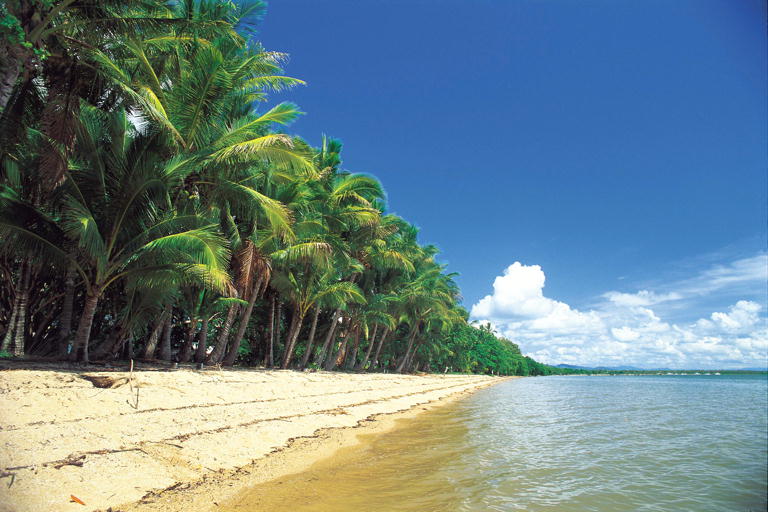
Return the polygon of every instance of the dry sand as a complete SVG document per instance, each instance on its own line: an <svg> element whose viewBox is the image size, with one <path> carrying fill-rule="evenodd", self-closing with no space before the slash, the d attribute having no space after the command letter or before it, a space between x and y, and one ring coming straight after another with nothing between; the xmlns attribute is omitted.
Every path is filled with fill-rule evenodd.
<svg viewBox="0 0 768 512"><path fill-rule="evenodd" d="M380 432L393 427L395 418L425 410L417 405L441 403L503 379L484 376L309 373L270 370L198 371L185 369L174 371L82 371L13 369L0 372L0 511L39 512L107 510L142 511L206 511L248 486L302 470L341 447L354 444L358 433ZM70 500L70 494L82 500L85 506Z"/></svg>

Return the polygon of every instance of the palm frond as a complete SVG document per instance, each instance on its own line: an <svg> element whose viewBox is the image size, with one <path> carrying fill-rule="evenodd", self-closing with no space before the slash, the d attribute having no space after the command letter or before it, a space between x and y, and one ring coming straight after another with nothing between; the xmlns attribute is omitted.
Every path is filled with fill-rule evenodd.
<svg viewBox="0 0 768 512"><path fill-rule="evenodd" d="M302 151L296 151L294 142L289 136L282 134L270 134L227 146L215 152L212 157L215 161L225 163L252 162L264 161L281 168L289 168L303 173L309 177L315 175L316 171L310 157Z"/></svg>

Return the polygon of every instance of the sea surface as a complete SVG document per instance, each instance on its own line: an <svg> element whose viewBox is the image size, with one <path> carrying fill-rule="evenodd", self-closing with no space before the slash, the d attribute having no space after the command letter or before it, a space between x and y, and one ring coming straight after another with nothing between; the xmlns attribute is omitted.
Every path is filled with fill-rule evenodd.
<svg viewBox="0 0 768 512"><path fill-rule="evenodd" d="M514 379L478 392L468 398L402 422L401 427L389 433L368 438L362 444L314 465L309 471L250 489L231 510L244 511L336 512L512 511L614 512L629 511L733 511L766 511L768 467L768 381L765 376L696 376L566 376Z"/></svg>

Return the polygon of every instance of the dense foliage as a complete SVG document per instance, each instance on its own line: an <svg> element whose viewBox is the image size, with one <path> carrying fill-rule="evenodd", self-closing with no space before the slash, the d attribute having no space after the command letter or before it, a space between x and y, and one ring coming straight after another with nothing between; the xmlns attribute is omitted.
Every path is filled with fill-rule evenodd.
<svg viewBox="0 0 768 512"><path fill-rule="evenodd" d="M343 170L340 141L326 137L317 149L282 129L302 113L291 102L264 107L268 94L304 84L282 73L283 54L266 50L253 40L253 27L265 10L263 3L214 0L71 1L13 0L0 7L0 211L0 331L3 351L78 360L133 358L306 368L407 371L449 371L536 375L552 370L522 355L517 346L467 322L452 275L435 261L436 247L418 245L416 227L386 211L383 187L374 177Z"/></svg>

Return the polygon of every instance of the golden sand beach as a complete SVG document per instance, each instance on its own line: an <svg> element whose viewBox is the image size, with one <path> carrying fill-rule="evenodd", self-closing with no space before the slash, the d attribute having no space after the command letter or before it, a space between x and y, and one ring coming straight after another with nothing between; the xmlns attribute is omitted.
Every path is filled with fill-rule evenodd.
<svg viewBox="0 0 768 512"><path fill-rule="evenodd" d="M267 370L216 370L136 371L42 370L11 369L0 372L0 510L21 512L95 510L187 510L202 511L217 508L217 504L247 487L308 468L312 463L356 442L357 434L381 432L394 427L395 419L413 414L503 380L497 377L462 375L353 374Z"/></svg>

